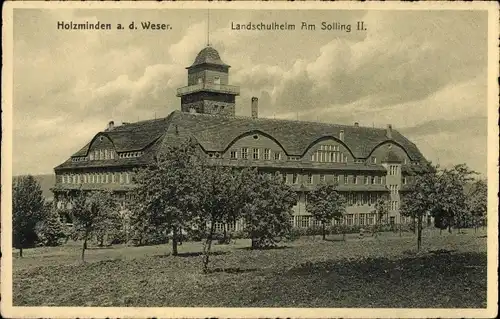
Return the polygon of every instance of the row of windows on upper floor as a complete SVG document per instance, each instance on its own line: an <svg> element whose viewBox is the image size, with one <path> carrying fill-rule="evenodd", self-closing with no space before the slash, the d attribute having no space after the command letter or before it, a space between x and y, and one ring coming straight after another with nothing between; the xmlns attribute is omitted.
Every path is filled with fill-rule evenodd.
<svg viewBox="0 0 500 319"><path fill-rule="evenodd" d="M334 174L331 179L336 183L341 183L342 180L344 184L352 184L377 185L375 184L386 185L386 176L373 176L351 175L338 175ZM325 182L327 175L324 174L314 175L311 173L303 175L302 181L308 184L321 183ZM285 183L290 184L299 184L299 173L293 173L290 180L289 175L283 175L283 179ZM408 177L404 176L402 179L402 184L408 184ZM395 194L399 189L399 185L390 185L396 187ZM280 171L276 173L281 175Z"/></svg>
<svg viewBox="0 0 500 319"><path fill-rule="evenodd" d="M348 206L359 206L366 205L371 206L376 204L379 199L383 199L387 200L387 195L382 193L368 192L344 192L340 195L344 197L344 198ZM392 201L391 203L391 210L396 210L398 201ZM304 200L307 207L308 196L306 193ZM392 205L393 202L394 202L396 206Z"/></svg>
<svg viewBox="0 0 500 319"><path fill-rule="evenodd" d="M272 160L270 159L278 160L282 160L284 157L280 151L272 151L271 149L267 148L262 149L258 148L252 148L252 152L250 154L250 149L246 147L242 147L241 149L237 150L234 149L230 151L230 159L248 159L250 158L254 160ZM342 153L337 151L318 151L310 156L310 160L318 162L341 163L347 163L348 159L349 158ZM286 159L290 161L297 161L301 160L301 156L287 156ZM220 154L209 153L209 157L220 157Z"/></svg>
<svg viewBox="0 0 500 319"><path fill-rule="evenodd" d="M116 172L114 173L93 173L71 174L65 174L61 175L61 184L105 184L109 183L130 184L131 182L131 172Z"/></svg>
<svg viewBox="0 0 500 319"><path fill-rule="evenodd" d="M250 158L254 160L283 160L282 152L278 151L273 151L269 148L252 148L250 154L250 149L247 147L241 147L243 148L230 150L230 159L248 159ZM320 148L310 155L310 161L314 162L331 163L347 163L349 158L349 157L342 152L339 151L339 145L321 145ZM354 159L354 164L364 164L368 162L370 164L377 164L377 157L372 156L368 159ZM397 175L399 169L397 165L390 165L391 175ZM294 161L302 160L300 156L287 156L287 160ZM210 152L208 156L212 158L214 157L219 158L222 154L215 152ZM407 165L407 159L405 158L402 163Z"/></svg>
<svg viewBox="0 0 500 319"><path fill-rule="evenodd" d="M342 224L350 226L357 225L363 226L364 225L374 225L381 222L389 222L391 225L396 223L395 216L383 216L381 220L382 221L378 221L379 216L375 213L353 213L349 214L345 214L340 220L333 219L325 224L328 225L340 225ZM313 216L304 215L300 216L292 216L290 219L291 224L296 227L302 228L315 227L319 227L322 225L320 220L313 219ZM404 216L400 216L400 223L407 223L411 221L411 219Z"/></svg>
<svg viewBox="0 0 500 319"><path fill-rule="evenodd" d="M102 149L100 150L95 150L90 152L88 156L80 157L73 157L72 160L73 162L100 160L104 160L115 159L116 155L114 150ZM138 152L128 152L116 153L118 154L118 158L131 158L138 157L142 156L144 152L140 151L136 151Z"/></svg>

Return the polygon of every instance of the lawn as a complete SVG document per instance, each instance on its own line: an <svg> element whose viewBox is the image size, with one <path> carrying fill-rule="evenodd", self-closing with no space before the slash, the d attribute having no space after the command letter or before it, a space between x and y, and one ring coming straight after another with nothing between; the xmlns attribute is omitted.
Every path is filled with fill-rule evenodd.
<svg viewBox="0 0 500 319"><path fill-rule="evenodd" d="M331 236L326 242L317 237L303 237L296 241L283 243L278 249L257 251L248 249L249 240L241 240L229 245L215 245L210 267L212 271L208 274L201 274L201 243L189 242L179 247L180 256L170 256L170 245L139 247L114 246L109 248L87 250L85 264L80 261L80 244L70 243L62 247L29 249L24 251L24 258L15 257L13 264L14 306L143 306L252 307L351 307L486 308L487 265L485 232L468 231L464 234L430 231L425 230L422 249L417 254L415 234L405 234L383 233L377 239L370 236L360 239L351 234L344 243L339 236Z"/></svg>

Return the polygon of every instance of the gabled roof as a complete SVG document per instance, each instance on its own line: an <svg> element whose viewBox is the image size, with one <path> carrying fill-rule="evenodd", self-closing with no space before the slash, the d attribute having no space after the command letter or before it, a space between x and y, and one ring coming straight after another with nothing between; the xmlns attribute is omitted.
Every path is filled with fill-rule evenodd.
<svg viewBox="0 0 500 319"><path fill-rule="evenodd" d="M102 135L107 136L113 143L117 152L125 152L142 150L147 146L152 143L164 134L171 118L172 114L171 113L168 117L159 119L143 121L133 123L129 123L116 127L110 131L104 131L97 134L96 137ZM86 156L89 148L93 140L92 140L76 153L72 155L73 157L80 156Z"/></svg>
<svg viewBox="0 0 500 319"><path fill-rule="evenodd" d="M291 156L302 156L316 141L326 138L334 138L345 145L352 153L355 158L367 158L377 145L390 141L395 142L404 148L412 160L422 160L423 156L415 145L397 131L392 130L392 139L387 138L385 129L321 123L275 119L242 117L229 117L209 114L189 113L174 111L172 115L172 123L180 130L190 132L206 151L225 151L237 137L254 132L260 132L273 139L282 146L286 153ZM344 133L344 140L340 141L339 136L342 129ZM167 131L172 132L172 124Z"/></svg>
<svg viewBox="0 0 500 319"><path fill-rule="evenodd" d="M88 167L96 165L114 166L119 165L135 165L149 162L156 153L157 148L178 143L180 137L194 137L205 151L222 152L226 151L239 137L258 132L267 136L272 139L282 147L287 156L301 156L316 142L322 139L333 138L344 144L350 151L355 158L367 158L378 145L391 141L403 147L412 161L423 161L424 159L417 147L397 131L392 129L392 139L386 138L386 129L310 122L274 119L243 117L235 117L174 111L166 118L144 121L118 126L112 130L100 132L96 136L104 135L110 138L118 152L139 151L145 151L144 155L138 158L115 159L106 163L98 161L75 162L67 161L56 168L71 167ZM91 143L90 142L72 156L86 156ZM339 140L340 130L344 131L344 140ZM303 166L303 162L296 164Z"/></svg>

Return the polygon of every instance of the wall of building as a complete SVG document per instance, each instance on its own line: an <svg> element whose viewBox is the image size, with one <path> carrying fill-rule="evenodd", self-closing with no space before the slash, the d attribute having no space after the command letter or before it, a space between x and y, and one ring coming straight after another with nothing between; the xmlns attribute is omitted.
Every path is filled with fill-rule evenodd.
<svg viewBox="0 0 500 319"><path fill-rule="evenodd" d="M226 85L229 84L229 76L228 71L221 68L207 66L203 66L203 68L199 68L193 69L188 72L188 85L195 85L199 83L198 80L200 77L204 83L214 83L215 78L219 76L220 84Z"/></svg>
<svg viewBox="0 0 500 319"><path fill-rule="evenodd" d="M224 102L209 100L204 100L203 103L203 113L210 114L226 115L227 116L235 115L235 104L233 103Z"/></svg>

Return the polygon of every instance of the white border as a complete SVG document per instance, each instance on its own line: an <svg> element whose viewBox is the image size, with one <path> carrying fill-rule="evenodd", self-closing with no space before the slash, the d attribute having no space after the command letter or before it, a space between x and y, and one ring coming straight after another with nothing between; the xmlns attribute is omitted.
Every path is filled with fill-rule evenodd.
<svg viewBox="0 0 500 319"><path fill-rule="evenodd" d="M499 16L498 7L495 2L416 2L412 3L394 2L258 2L251 1L231 2L62 2L34 2L5 2L3 9L3 23L2 34L3 38L2 101L2 148L1 177L2 181L1 208L1 241L3 256L1 263L1 313L3 317L29 318L52 317L181 317L185 318L210 317L230 317L234 318L247 317L274 317L319 318L342 317L348 318L371 317L383 318L396 317L453 317L494 318L498 310L497 272L498 264L498 156L499 152L498 127L498 38L499 34L498 27ZM395 10L487 10L489 18L488 37L489 42L488 67L488 168L488 268L487 309L417 309L317 308L137 308L57 307L12 307L12 255L11 202L12 191L10 186L12 182L12 99L13 38L12 22L14 8L93 8L97 9L108 8L154 9L158 8L187 9L201 8L222 9L263 9L267 10L306 9Z"/></svg>

